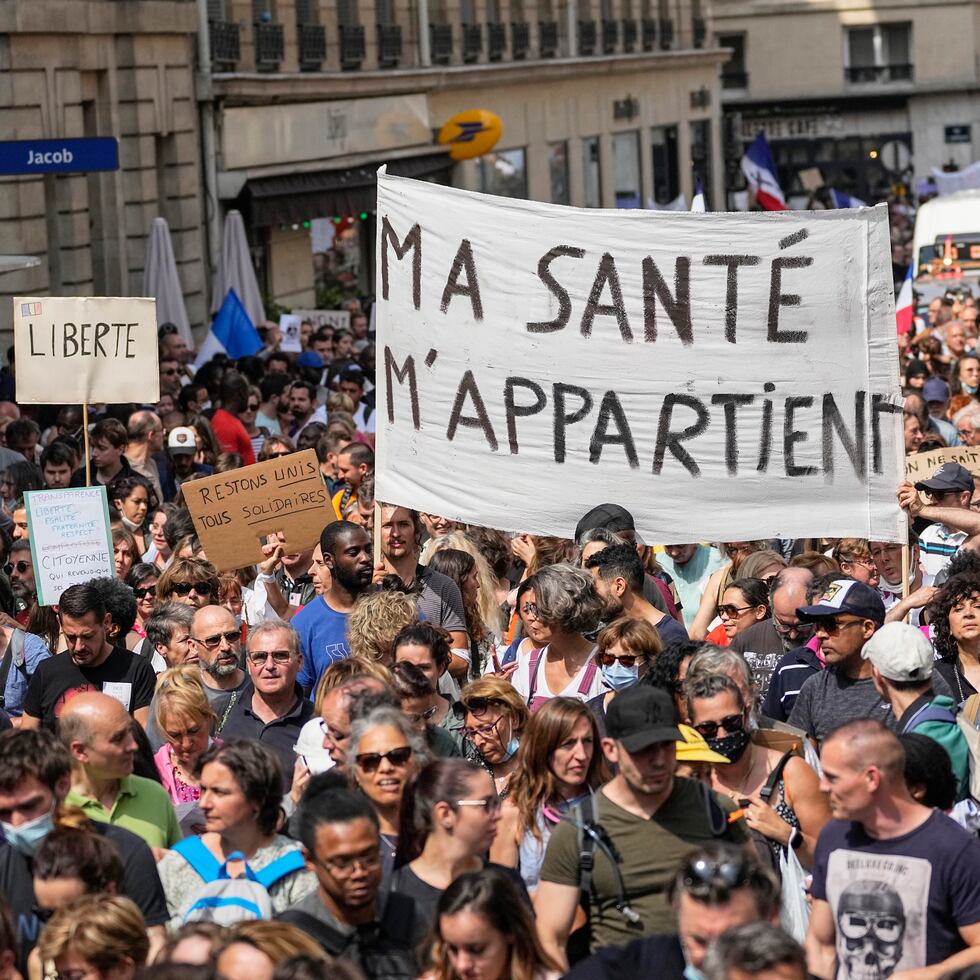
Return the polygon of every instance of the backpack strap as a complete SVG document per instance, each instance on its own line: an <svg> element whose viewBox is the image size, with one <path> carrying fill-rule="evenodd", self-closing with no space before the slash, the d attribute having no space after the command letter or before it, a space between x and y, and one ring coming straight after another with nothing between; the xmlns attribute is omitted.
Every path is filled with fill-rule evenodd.
<svg viewBox="0 0 980 980"><path fill-rule="evenodd" d="M219 878L223 866L204 844L200 836L185 837L173 845L172 849L181 855L206 884Z"/></svg>
<svg viewBox="0 0 980 980"><path fill-rule="evenodd" d="M783 772L789 760L796 753L796 746L794 745L784 753L771 772L760 792L760 796L763 801L767 803L772 796L782 777Z"/></svg>
<svg viewBox="0 0 980 980"><path fill-rule="evenodd" d="M317 917L311 914L294 907L278 919L296 926L309 935L330 955L337 956L343 955L356 936L356 932L348 936L335 929Z"/></svg>
<svg viewBox="0 0 980 980"><path fill-rule="evenodd" d="M577 838L579 846L579 887L582 892L589 893L594 865L596 843L592 835L584 833L583 826L596 823L597 816L594 795L590 792L587 797L576 806L577 816L576 824L577 828Z"/></svg>
<svg viewBox="0 0 980 980"><path fill-rule="evenodd" d="M218 879L228 880L232 879L227 870L228 864L237 861L242 861L244 869L244 878L249 881L254 882L258 882L258 877L248 863L243 853L239 851L235 851L230 853L224 863L219 866Z"/></svg>
<svg viewBox="0 0 980 980"><path fill-rule="evenodd" d="M302 853L298 848L288 852L254 873L255 880L268 890L277 881L305 867L305 863Z"/></svg>
<svg viewBox="0 0 980 980"><path fill-rule="evenodd" d="M579 685L578 690L578 694L585 696L590 689L594 679L597 669L595 662L594 657L590 656L587 666Z"/></svg>
<svg viewBox="0 0 980 980"><path fill-rule="evenodd" d="M919 725L928 722L944 722L953 725L957 724L955 715L949 709L939 706L926 704L916 712L905 726L902 732L909 732Z"/></svg>
<svg viewBox="0 0 980 980"><path fill-rule="evenodd" d="M535 697L537 686L537 679L538 671L542 657L543 648L533 648L530 654L529 665L529 679L527 703L530 706Z"/></svg>
<svg viewBox="0 0 980 980"><path fill-rule="evenodd" d="M2 661L0 661L0 711L5 707L5 696L7 681L13 658L10 643L8 647L3 656Z"/></svg>

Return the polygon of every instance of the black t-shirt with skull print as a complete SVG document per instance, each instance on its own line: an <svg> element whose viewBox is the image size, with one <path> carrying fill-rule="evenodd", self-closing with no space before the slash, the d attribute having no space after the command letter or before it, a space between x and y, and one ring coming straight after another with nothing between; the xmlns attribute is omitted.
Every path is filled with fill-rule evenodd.
<svg viewBox="0 0 980 980"><path fill-rule="evenodd" d="M896 838L877 840L869 837L859 822L831 821L821 832L814 857L812 897L829 902L834 919L838 967L837 980L868 980L939 963L965 947L958 929L980 921L980 842L943 813L935 811L917 829Z"/></svg>

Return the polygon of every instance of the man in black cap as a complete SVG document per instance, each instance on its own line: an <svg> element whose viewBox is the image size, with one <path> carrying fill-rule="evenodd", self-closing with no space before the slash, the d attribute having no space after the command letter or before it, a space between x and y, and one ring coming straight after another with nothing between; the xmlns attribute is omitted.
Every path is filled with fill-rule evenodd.
<svg viewBox="0 0 980 980"><path fill-rule="evenodd" d="M584 533L595 528L603 528L614 533L623 541L635 542L635 526L634 519L631 513L621 506L613 503L604 503L594 507L585 514L578 523L575 530L575 539L578 544Z"/></svg>
<svg viewBox="0 0 980 980"><path fill-rule="evenodd" d="M974 487L974 479L971 472L957 462L940 464L930 479L917 482L914 487L907 480L899 488L899 502L912 519L919 518L933 522L919 534L920 565L928 583L945 568L949 561L971 537L980 531L980 516L969 509ZM930 499L930 505L923 505L917 491L923 491Z"/></svg>
<svg viewBox="0 0 980 980"><path fill-rule="evenodd" d="M675 777L677 741L681 739L674 699L662 689L640 684L619 694L610 704L605 718L608 735L601 742L606 759L618 768L617 775L554 830L548 846L535 899L538 934L545 948L561 964L567 968L566 946L584 884L590 899L590 945L592 950L646 935L676 932L676 917L666 895L676 867L693 847L720 839L740 843L748 839L743 825L732 818L734 803L692 780ZM583 850L592 857L583 863Z"/></svg>
<svg viewBox="0 0 980 980"><path fill-rule="evenodd" d="M797 608L797 616L800 621L815 624L815 634L821 641L820 653L827 668L809 677L802 686L789 718L789 724L804 731L821 744L836 729L846 723L864 718L876 720L893 728L897 727L896 719L877 691L872 674L871 663L862 657L863 647L884 624L885 612L883 600L877 590L851 579L840 579L832 582L817 604ZM935 690L940 694L949 694L948 688L943 681L944 690Z"/></svg>

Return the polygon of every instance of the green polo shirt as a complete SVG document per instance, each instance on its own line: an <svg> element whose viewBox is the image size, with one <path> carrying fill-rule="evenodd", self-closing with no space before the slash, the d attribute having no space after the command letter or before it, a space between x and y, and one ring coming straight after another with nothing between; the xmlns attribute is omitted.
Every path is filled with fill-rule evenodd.
<svg viewBox="0 0 980 980"><path fill-rule="evenodd" d="M121 780L120 790L112 808L107 811L100 801L80 794L71 789L66 798L65 804L81 808L90 819L121 827L139 836L151 847L165 849L170 848L183 837L170 796L160 784L146 778L130 775Z"/></svg>

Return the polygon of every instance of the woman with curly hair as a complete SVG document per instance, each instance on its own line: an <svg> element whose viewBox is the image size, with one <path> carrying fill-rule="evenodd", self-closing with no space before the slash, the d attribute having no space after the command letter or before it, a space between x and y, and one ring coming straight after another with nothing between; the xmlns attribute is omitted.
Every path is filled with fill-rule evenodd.
<svg viewBox="0 0 980 980"><path fill-rule="evenodd" d="M529 720L518 755L518 767L509 784L509 791L502 808L500 826L489 856L494 862L518 869L530 893L537 887L546 847L554 828L571 809L611 777L599 744L599 735L594 717L587 706L574 698L552 698Z"/></svg>
<svg viewBox="0 0 980 980"><path fill-rule="evenodd" d="M961 551L950 561L948 578L928 607L929 619L935 626L934 646L940 658L934 666L947 683L958 705L980 690L980 556L971 551Z"/></svg>
<svg viewBox="0 0 980 980"><path fill-rule="evenodd" d="M348 643L351 657L379 662L389 667L393 664L392 642L402 629L418 621L418 611L415 597L399 589L384 589L377 592L370 592L358 598L348 618Z"/></svg>
<svg viewBox="0 0 980 980"><path fill-rule="evenodd" d="M586 702L606 690L601 673L593 658L595 644L584 635L594 630L599 622L604 606L590 573L571 564L560 564L541 568L534 577L534 587L522 592L520 614L535 621L542 628L535 638L538 642L520 661L512 677L515 689L525 698L532 713L549 698L559 696L573 697Z"/></svg>

